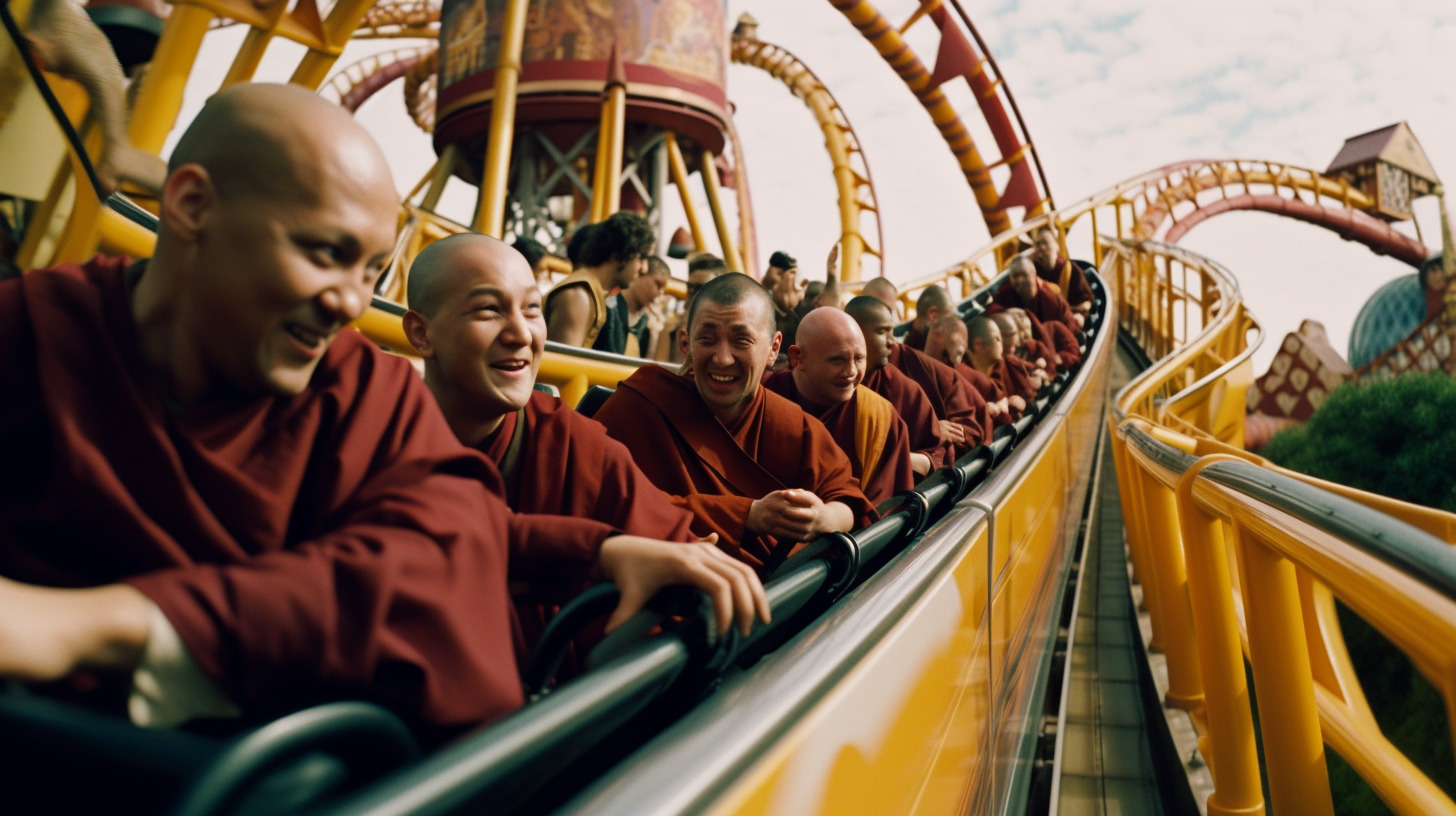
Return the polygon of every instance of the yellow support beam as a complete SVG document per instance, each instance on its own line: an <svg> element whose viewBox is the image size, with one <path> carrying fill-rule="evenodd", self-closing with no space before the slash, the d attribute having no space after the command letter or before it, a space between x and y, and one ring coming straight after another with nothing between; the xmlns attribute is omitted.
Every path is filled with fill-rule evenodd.
<svg viewBox="0 0 1456 816"><path fill-rule="evenodd" d="M498 238L503 237L510 164L514 138L517 89L521 67L528 0L510 0L506 9L497 62L486 155L484 159L480 197L473 226L475 231Z"/></svg>
<svg viewBox="0 0 1456 816"><path fill-rule="evenodd" d="M701 155L700 170L703 177L708 200L722 247L724 259L731 271L743 271L744 267L740 256L733 242L721 201L720 186L713 153L705 150Z"/></svg>
<svg viewBox="0 0 1456 816"><path fill-rule="evenodd" d="M669 167L674 183L678 189L687 221L696 249L701 252L707 250L707 243L700 223L699 216L688 185L688 175L685 162L675 133L667 132L665 136L665 148L667 152Z"/></svg>

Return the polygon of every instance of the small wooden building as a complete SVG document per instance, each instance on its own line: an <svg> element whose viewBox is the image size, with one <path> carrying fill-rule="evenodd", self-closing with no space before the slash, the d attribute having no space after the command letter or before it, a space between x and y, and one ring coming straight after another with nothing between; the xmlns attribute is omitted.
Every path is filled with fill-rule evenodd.
<svg viewBox="0 0 1456 816"><path fill-rule="evenodd" d="M1439 183L1437 176L1422 148L1406 123L1401 122L1348 139L1325 172L1327 176L1344 178L1352 185L1374 198L1375 204L1372 214L1390 221L1409 220L1412 216L1411 202L1415 199L1432 193Z"/></svg>

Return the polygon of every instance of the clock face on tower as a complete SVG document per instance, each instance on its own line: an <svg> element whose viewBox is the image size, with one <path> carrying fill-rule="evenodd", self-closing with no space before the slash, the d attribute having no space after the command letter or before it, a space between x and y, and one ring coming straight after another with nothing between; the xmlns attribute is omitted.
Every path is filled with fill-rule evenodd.
<svg viewBox="0 0 1456 816"><path fill-rule="evenodd" d="M1410 218L1410 179L1405 171L1382 162L1377 165L1377 178L1379 190L1379 208L1385 215L1401 218Z"/></svg>

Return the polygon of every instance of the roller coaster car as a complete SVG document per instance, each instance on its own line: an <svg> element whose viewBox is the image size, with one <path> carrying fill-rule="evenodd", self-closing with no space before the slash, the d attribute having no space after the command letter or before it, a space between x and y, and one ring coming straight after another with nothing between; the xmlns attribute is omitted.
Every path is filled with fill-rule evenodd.
<svg viewBox="0 0 1456 816"><path fill-rule="evenodd" d="M615 588L599 586L571 603L555 618L523 673L534 703L422 756L415 737L396 716L370 703L340 702L300 711L263 726L217 737L216 723L175 731L151 731L13 687L0 697L0 774L5 782L5 813L127 811L184 814L353 814L367 812L456 813L475 810L540 812L557 808L604 774L622 774L622 758L667 731L725 682L754 674L757 663L807 632L871 580L883 581L889 565L921 549L945 543L941 524L978 486L1014 479L1023 468L1013 448L1041 436L1034 431L1039 420L1062 412L1058 401L1079 382L1066 374L1055 379L1021 420L1000 430L992 444L968 453L881 506L882 518L857 532L824 537L781 565L765 584L774 623L756 628L749 637L715 635L707 597L686 591L665 593L588 656L588 672L555 688L551 681L561 650L587 622L606 614L614 604ZM580 407L587 414L611 391L597 386L588 392ZM1099 296L1092 326L1100 326L1105 293L1094 271L1089 276ZM85 768L86 783L77 784L76 769Z"/></svg>

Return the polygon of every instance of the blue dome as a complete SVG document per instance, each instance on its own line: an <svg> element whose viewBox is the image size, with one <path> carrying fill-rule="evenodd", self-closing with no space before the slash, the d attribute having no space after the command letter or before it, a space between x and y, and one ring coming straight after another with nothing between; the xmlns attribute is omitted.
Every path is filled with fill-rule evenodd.
<svg viewBox="0 0 1456 816"><path fill-rule="evenodd" d="M1354 322L1350 335L1348 361L1357 369L1369 363L1406 337L1421 324L1425 316L1425 302L1418 276L1413 274L1394 279L1375 292L1361 309Z"/></svg>

